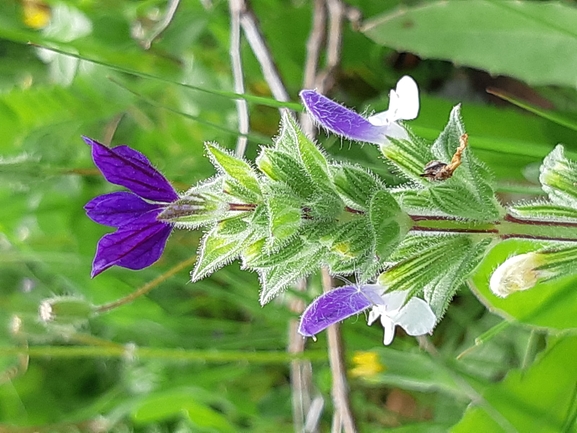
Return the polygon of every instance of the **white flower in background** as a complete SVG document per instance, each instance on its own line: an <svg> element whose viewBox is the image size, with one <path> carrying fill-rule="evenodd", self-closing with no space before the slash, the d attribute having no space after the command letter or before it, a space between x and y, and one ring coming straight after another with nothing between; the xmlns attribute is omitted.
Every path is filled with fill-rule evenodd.
<svg viewBox="0 0 577 433"><path fill-rule="evenodd" d="M535 252L531 252L510 257L497 268L491 276L489 285L492 292L499 297L505 297L515 292L529 289L535 286L540 280L545 279L554 275L554 273L539 269L539 267L545 264L545 255Z"/></svg>

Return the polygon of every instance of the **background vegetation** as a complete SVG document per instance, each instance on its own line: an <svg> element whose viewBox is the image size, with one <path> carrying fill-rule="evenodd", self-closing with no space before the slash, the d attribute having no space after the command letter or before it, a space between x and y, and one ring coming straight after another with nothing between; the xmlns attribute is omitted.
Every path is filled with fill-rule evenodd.
<svg viewBox="0 0 577 433"><path fill-rule="evenodd" d="M234 150L239 131L229 53L230 13L227 1L93 0L3 0L0 7L0 432L173 432L294 431L302 420L293 420L291 400L296 392L289 379L288 326L296 316L287 305L295 296L310 300L321 291L319 276L311 279L306 294L291 293L262 308L258 302L258 279L233 263L200 283L188 284L200 236L199 232L175 231L160 262L140 272L114 268L91 280L90 269L96 243L107 229L88 220L82 206L94 196L115 190L95 169L81 134L112 144L126 143L144 153L181 191L215 173L202 149L208 140ZM348 4L366 20L360 29L346 21L342 28L342 51L327 94L353 108L379 110L387 106L388 92L402 75L411 74L422 88L421 113L410 125L417 134L433 140L446 123L451 106L461 101L471 147L496 175L502 200L539 195L536 179L540 160L560 141L570 157L577 155L577 11L573 2L514 2L486 0L428 2L351 0ZM496 302L484 307L468 286L462 289L423 351L415 339L399 335L391 347L382 347L382 329L351 318L342 325L352 407L360 431L432 432L505 431L576 432L577 339L556 330L576 328L575 277L557 283L568 290L530 314ZM313 1L255 0L251 5L291 100L296 103L302 84L314 9ZM246 153L248 160L278 132L279 112L250 46L244 38L241 47L246 92L265 99L250 98L250 132ZM144 287L155 289L131 302L85 320L42 322L38 312L43 301L65 295L103 306ZM326 338L322 333L318 342L308 342L304 356L313 362L312 394L325 400L317 431L329 431L333 409L330 397L331 376L326 353ZM318 140L334 158L357 162L377 172L389 185L398 182L372 146L349 143L320 133ZM481 291L496 262L483 263L470 288ZM504 97L529 110L504 102ZM170 17L170 5L179 6Z"/></svg>

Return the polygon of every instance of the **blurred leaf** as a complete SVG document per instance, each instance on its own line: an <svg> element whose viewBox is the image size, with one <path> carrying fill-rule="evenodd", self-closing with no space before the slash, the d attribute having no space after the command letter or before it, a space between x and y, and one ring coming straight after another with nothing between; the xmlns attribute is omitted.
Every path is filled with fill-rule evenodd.
<svg viewBox="0 0 577 433"><path fill-rule="evenodd" d="M535 364L528 371L511 371L502 382L490 385L482 393L483 403L469 407L463 418L450 432L456 433L476 431L509 432L539 431L545 433L571 432L575 430L575 397L577 378L577 371L574 367L574 361L577 357L577 339L573 336L550 338L548 350L541 355Z"/></svg>
<svg viewBox="0 0 577 433"><path fill-rule="evenodd" d="M182 416L191 420L195 426L203 431L207 431L232 432L236 431L223 414L216 411L207 404L196 399L195 396L198 392L194 389L186 390L181 390L176 389L162 393L152 394L148 396L133 410L132 417L138 424L145 424L170 419L176 416Z"/></svg>
<svg viewBox="0 0 577 433"><path fill-rule="evenodd" d="M445 59L461 65L484 69L495 75L502 74L513 76L534 85L564 85L574 88L573 71L577 70L577 60L573 54L577 49L577 36L574 31L574 24L577 20L577 11L572 5L558 2L508 2L489 0L471 0L467 1L436 1L412 7L406 7L372 19L364 24L362 31L377 43L402 51L412 52L422 57Z"/></svg>

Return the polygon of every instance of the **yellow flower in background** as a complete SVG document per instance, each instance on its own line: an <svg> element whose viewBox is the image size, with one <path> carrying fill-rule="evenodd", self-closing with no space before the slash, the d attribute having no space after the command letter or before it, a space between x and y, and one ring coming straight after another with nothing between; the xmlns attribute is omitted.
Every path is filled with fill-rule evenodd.
<svg viewBox="0 0 577 433"><path fill-rule="evenodd" d="M385 370L387 368L384 365L380 363L378 355L374 352L364 351L357 351L353 357L353 362L356 366L350 370L350 375L353 377L358 377L369 378Z"/></svg>
<svg viewBox="0 0 577 433"><path fill-rule="evenodd" d="M34 29L41 29L47 26L51 18L51 11L49 6L41 0L22 0L23 14L23 21L25 25Z"/></svg>

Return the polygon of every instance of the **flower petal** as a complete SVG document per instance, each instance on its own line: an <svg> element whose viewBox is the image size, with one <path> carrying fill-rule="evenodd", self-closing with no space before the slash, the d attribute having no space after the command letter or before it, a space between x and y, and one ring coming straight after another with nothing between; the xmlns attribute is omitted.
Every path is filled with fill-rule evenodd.
<svg viewBox="0 0 577 433"><path fill-rule="evenodd" d="M168 203L177 199L178 195L165 177L151 165L150 161L141 153L125 145L110 148L98 142L87 137L83 137L84 141L92 147L92 156L95 164L109 182L126 187L137 195L148 200Z"/></svg>
<svg viewBox="0 0 577 433"><path fill-rule="evenodd" d="M415 336L430 333L433 329L437 320L435 315L427 302L419 298L413 297L407 303L397 314L390 316L392 320L406 331L408 335Z"/></svg>
<svg viewBox="0 0 577 433"><path fill-rule="evenodd" d="M396 323L387 316L383 314L381 317L381 325L383 326L384 332L383 345L390 345L394 339L395 333L395 329Z"/></svg>
<svg viewBox="0 0 577 433"><path fill-rule="evenodd" d="M307 308L302 315L298 331L302 336L311 337L335 323L345 319L366 309L372 305L371 301L355 286L343 286L330 291L315 299Z"/></svg>
<svg viewBox="0 0 577 433"><path fill-rule="evenodd" d="M148 203L136 195L130 192L120 191L96 197L87 203L84 207L88 217L98 223L114 227L119 227L129 223L138 218L145 213L159 208L159 205Z"/></svg>
<svg viewBox="0 0 577 433"><path fill-rule="evenodd" d="M98 243L96 253L92 267L92 278L114 265L136 270L142 269L156 262L160 257L165 247L166 242L172 229L170 225L157 221L156 217L161 209L145 214L127 224L123 225L115 232L103 236Z"/></svg>
<svg viewBox="0 0 577 433"><path fill-rule="evenodd" d="M319 124L334 133L345 137L354 140L378 144L382 144L386 142L386 133L388 126L382 126L374 125L366 119L353 111L335 102L313 90L301 90L300 96L311 117Z"/></svg>
<svg viewBox="0 0 577 433"><path fill-rule="evenodd" d="M417 117L419 110L419 93L417 83L409 76L403 76L397 83L396 89L390 91L389 116L391 121L404 120L411 120Z"/></svg>
<svg viewBox="0 0 577 433"><path fill-rule="evenodd" d="M389 315L394 313L400 309L404 304L408 294L408 291L400 291L396 290L398 291L387 292L382 295L383 303L385 304L385 308Z"/></svg>

